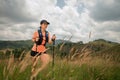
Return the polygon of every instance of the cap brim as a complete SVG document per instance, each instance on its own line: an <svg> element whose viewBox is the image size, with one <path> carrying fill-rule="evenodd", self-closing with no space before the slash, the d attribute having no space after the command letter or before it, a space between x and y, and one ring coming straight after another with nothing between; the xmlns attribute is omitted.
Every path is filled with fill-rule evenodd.
<svg viewBox="0 0 120 80"><path fill-rule="evenodd" d="M49 25L51 23L47 22L42 22Z"/></svg>
<svg viewBox="0 0 120 80"><path fill-rule="evenodd" d="M48 25L51 23L47 22Z"/></svg>
<svg viewBox="0 0 120 80"><path fill-rule="evenodd" d="M42 24L44 23L49 25L51 23L47 22L49 21L43 20L39 23Z"/></svg>

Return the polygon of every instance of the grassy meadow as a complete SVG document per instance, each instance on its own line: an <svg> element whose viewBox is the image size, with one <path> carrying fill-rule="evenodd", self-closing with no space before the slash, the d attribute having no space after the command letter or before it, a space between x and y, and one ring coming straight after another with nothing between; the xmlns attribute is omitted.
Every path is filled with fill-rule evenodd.
<svg viewBox="0 0 120 80"><path fill-rule="evenodd" d="M120 64L115 62L113 62L109 60L104 60L98 57L99 58L95 57L94 58L90 57L86 57L73 61L69 61L66 59L61 59L57 57L55 59L55 64L53 68L52 66L52 62L49 63L46 68L39 73L36 80L120 80ZM22 60L17 60L11 55L9 59L4 60L0 62L0 80L30 80L31 72L31 60L29 56L30 55L26 55L26 57ZM41 64L38 64L38 68L40 65ZM27 54L29 54L28 52Z"/></svg>
<svg viewBox="0 0 120 80"><path fill-rule="evenodd" d="M59 47L59 44L55 49L55 53L57 53L55 56L55 63L53 68L52 64L52 59L50 62L41 72L37 75L36 80L120 80L120 45L116 44L118 45L113 46L113 44L109 43L111 44L98 43L100 44L93 42L95 43L89 43L91 44L86 47L86 43L85 45L83 44L65 44L65 45L61 44ZM1 54L4 54L1 58L0 56L0 80L30 80L31 75L32 59L31 61L30 51L25 51L22 49L16 49L15 51L7 52L7 55L4 53L1 53L0 55L1 56ZM39 67L41 66L41 62L39 60L38 63L37 67ZM47 52L51 53L49 55L52 57L51 51L51 50ZM18 55L14 55L18 53L21 53ZM63 51L61 53L60 51L59 50ZM62 53L62 56L61 58L61 54ZM68 54L65 53L69 52L68 53ZM8 54L9 52L9 56ZM61 46L62 45L62 48Z"/></svg>

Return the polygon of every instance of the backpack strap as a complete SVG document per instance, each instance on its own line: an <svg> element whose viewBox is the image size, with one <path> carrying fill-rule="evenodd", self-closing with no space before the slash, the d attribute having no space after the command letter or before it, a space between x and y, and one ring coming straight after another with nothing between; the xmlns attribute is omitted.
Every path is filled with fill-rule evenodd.
<svg viewBox="0 0 120 80"><path fill-rule="evenodd" d="M42 42L43 38L42 33L40 28L38 31L39 37L38 44L39 46Z"/></svg>
<svg viewBox="0 0 120 80"><path fill-rule="evenodd" d="M39 37L39 41L36 43L39 45L41 45L43 40L43 36L40 28L38 31ZM48 31L45 31L45 35L46 39L44 46L45 46L48 41Z"/></svg>

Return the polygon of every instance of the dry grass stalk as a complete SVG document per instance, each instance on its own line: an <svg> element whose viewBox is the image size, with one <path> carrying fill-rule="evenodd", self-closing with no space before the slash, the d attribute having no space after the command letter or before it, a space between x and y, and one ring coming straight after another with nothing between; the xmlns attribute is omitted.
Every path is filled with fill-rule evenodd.
<svg viewBox="0 0 120 80"><path fill-rule="evenodd" d="M89 34L89 40L91 37L91 30Z"/></svg>
<svg viewBox="0 0 120 80"><path fill-rule="evenodd" d="M15 60L14 62L15 58L14 60L14 54L11 53L11 54L8 60L7 59L7 63L8 65L4 67L3 74L3 75L5 78L5 80L7 80L7 79L9 75L13 75L14 71L16 67Z"/></svg>
<svg viewBox="0 0 120 80"><path fill-rule="evenodd" d="M26 53L26 54L22 61L21 60L19 65L20 69L20 73L24 71L27 67L27 66L31 64L30 62L31 58L30 56L30 52Z"/></svg>
<svg viewBox="0 0 120 80"><path fill-rule="evenodd" d="M62 51L63 47L65 44L65 42L63 42L60 47L59 50L60 51Z"/></svg>
<svg viewBox="0 0 120 80"><path fill-rule="evenodd" d="M70 60L73 60L78 54L79 56L78 50L78 48L71 57Z"/></svg>
<svg viewBox="0 0 120 80"><path fill-rule="evenodd" d="M62 51L64 44L65 46L64 38L63 41L59 49L59 51ZM70 38L66 41L70 41L72 37L71 35Z"/></svg>
<svg viewBox="0 0 120 80"><path fill-rule="evenodd" d="M72 47L69 52L68 59L71 59L71 57L74 53L75 49L75 47Z"/></svg>
<svg viewBox="0 0 120 80"><path fill-rule="evenodd" d="M7 69L5 65L3 72L3 76L6 77L6 70L7 72L6 68Z"/></svg>
<svg viewBox="0 0 120 80"><path fill-rule="evenodd" d="M9 73L9 75L13 75L14 71L16 67L16 64L12 64L14 65L10 68Z"/></svg>
<svg viewBox="0 0 120 80"><path fill-rule="evenodd" d="M12 66L14 63L14 54L11 54L8 62L7 70L9 70Z"/></svg>
<svg viewBox="0 0 120 80"><path fill-rule="evenodd" d="M69 52L69 53L73 53L73 52L75 48L76 47L72 47Z"/></svg>
<svg viewBox="0 0 120 80"><path fill-rule="evenodd" d="M21 54L19 58L19 60L22 60L22 58L25 52L25 49Z"/></svg>
<svg viewBox="0 0 120 80"><path fill-rule="evenodd" d="M59 51L61 51L65 43L64 41L66 37L67 36L65 36L62 41L62 43L59 49Z"/></svg>

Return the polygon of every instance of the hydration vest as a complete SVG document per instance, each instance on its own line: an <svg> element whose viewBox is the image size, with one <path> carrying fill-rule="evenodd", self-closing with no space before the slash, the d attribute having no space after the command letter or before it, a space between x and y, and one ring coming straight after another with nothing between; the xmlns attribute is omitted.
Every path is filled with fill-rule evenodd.
<svg viewBox="0 0 120 80"><path fill-rule="evenodd" d="M37 45L41 45L43 40L43 36L41 30L41 29L38 30L39 38L39 39L36 43ZM45 44L42 44L45 46L48 41L48 31L45 31L45 35L46 41L45 39Z"/></svg>

